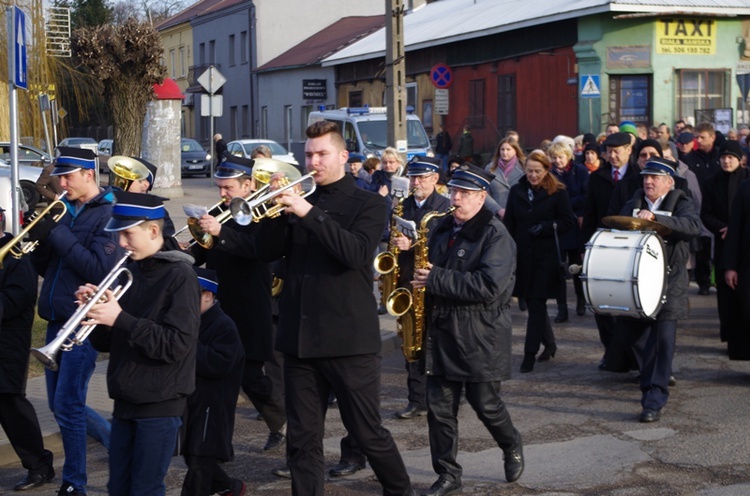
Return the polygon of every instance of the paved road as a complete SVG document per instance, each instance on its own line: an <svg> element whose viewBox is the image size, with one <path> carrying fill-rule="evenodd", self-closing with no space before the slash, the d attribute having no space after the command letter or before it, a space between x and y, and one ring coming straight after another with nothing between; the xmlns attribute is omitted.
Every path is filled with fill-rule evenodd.
<svg viewBox="0 0 750 496"><path fill-rule="evenodd" d="M680 324L674 372L678 382L659 423L638 424L640 394L633 375L599 372L595 366L602 354L592 316L572 317L569 323L554 326L559 346L558 354L549 363L539 364L530 375L517 372L522 357L526 315L513 307L514 378L504 384L504 396L510 412L525 441L526 471L519 482L510 486L502 480L502 456L469 407L461 406L459 424L461 434L459 460L464 466L464 494L481 495L561 494L664 495L722 496L750 494L750 433L749 362L729 362L719 341L714 296L700 297L695 286L690 289L691 319ZM430 464L426 417L397 421L392 414L403 406L406 393L403 359L396 347L393 318L381 318L384 342L381 406L385 425L393 433L417 490L427 488L436 479ZM229 473L248 481L252 494L289 495L289 482L270 476L270 469L283 462L283 451L267 453L261 449L267 435L264 423L254 420L255 411L247 401L241 401L238 408L234 461L224 465ZM335 496L377 494L381 492L369 468L352 477L327 483L327 493ZM214 203L207 179L186 179L186 198L170 202L169 209L178 227L184 224L178 208L183 203ZM90 495L106 494L107 452L92 441L89 454ZM29 383L29 395L38 406L48 445L59 454L60 448L54 424L44 405L44 390L39 378ZM0 440L0 488L10 487L24 474L3 436ZM344 433L336 408L329 410L325 442L326 458L330 466L338 460L338 441ZM101 370L96 370L88 402L103 412L110 412ZM181 460L176 458L169 471L167 495L178 496L185 469ZM51 494L58 485L50 485L28 494ZM62 461L60 454L54 463L59 472Z"/></svg>

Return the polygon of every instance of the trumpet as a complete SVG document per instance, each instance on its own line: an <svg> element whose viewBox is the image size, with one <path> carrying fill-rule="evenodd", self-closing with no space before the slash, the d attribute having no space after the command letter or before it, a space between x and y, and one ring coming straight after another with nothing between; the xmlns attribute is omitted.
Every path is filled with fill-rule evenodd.
<svg viewBox="0 0 750 496"><path fill-rule="evenodd" d="M3 269L3 260L9 252L14 258L18 259L27 254L33 252L37 247L40 241L29 241L23 242L23 240L38 222L55 207L62 207L62 212L54 215L53 220L58 223L68 209L64 202L58 199L51 203L41 212L32 216L26 227L0 249L0 269Z"/></svg>
<svg viewBox="0 0 750 496"><path fill-rule="evenodd" d="M31 354L47 368L53 371L58 369L57 353L61 351L70 351L73 347L82 345L96 326L92 324L86 325L81 325L88 313L95 304L106 301L105 292L118 282L120 275L124 274L127 279L126 283L112 288L114 298L117 300L132 286L133 278L132 272L123 266L133 252L127 251L125 255L120 259L110 272L99 285L97 291L89 297L87 302L79 307L58 332L55 338L48 344L41 348L34 348L30 350Z"/></svg>
<svg viewBox="0 0 750 496"><path fill-rule="evenodd" d="M273 159L261 158L255 160L252 173L258 187L256 191L243 198L238 197L231 200L234 202L249 202L265 194L270 188L270 179L272 175L282 171L287 177L300 178L300 172L293 165ZM206 249L211 249L213 246L213 237L202 229L199 224L200 219L193 217L189 217L187 226L176 233L175 236L188 228L194 240L188 245L189 247L196 243ZM232 211L230 202L230 207L222 210L215 217L218 222L222 224L234 217ZM221 209L223 206L223 202L219 202L210 209L209 213L215 209ZM241 225L246 225L250 223L249 220L243 223L235 218L236 222Z"/></svg>
<svg viewBox="0 0 750 496"><path fill-rule="evenodd" d="M314 177L317 171L313 171L289 183L288 178L281 178L282 186L276 190L265 192L251 200L239 198L234 198L230 203L230 211L232 216L237 223L241 225L247 225L251 222L259 222L265 218L274 218L279 216L287 206L278 202L278 196L285 192L290 190L294 191L297 186L301 186L305 182L309 181L309 186L299 192L302 198L305 198L314 192L316 188ZM268 184L265 189L271 189Z"/></svg>

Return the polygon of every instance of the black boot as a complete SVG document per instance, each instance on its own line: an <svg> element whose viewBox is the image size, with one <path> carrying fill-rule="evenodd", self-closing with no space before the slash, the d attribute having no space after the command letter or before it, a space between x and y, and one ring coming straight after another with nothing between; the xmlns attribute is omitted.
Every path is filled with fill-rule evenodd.
<svg viewBox="0 0 750 496"><path fill-rule="evenodd" d="M525 353L523 361L520 368L520 373L527 373L533 371L535 360L535 353Z"/></svg>
<svg viewBox="0 0 750 496"><path fill-rule="evenodd" d="M552 344L545 346L543 352L539 355L538 360L540 362L547 361L551 358L555 356L557 349L556 343L552 343Z"/></svg>
<svg viewBox="0 0 750 496"><path fill-rule="evenodd" d="M585 298L582 296L578 296L577 298L576 313L578 316L582 316L586 313Z"/></svg>
<svg viewBox="0 0 750 496"><path fill-rule="evenodd" d="M567 305L563 305L565 306L558 306L558 313L554 320L555 323L560 323L567 322L568 320L568 310Z"/></svg>

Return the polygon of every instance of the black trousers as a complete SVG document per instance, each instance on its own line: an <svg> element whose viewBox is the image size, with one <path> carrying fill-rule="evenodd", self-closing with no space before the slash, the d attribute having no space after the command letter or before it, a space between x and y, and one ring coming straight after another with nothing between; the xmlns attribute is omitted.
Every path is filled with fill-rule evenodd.
<svg viewBox="0 0 750 496"><path fill-rule="evenodd" d="M182 489L181 496L209 496L216 493L231 489L233 480L220 466L216 458L203 456L185 455L185 460L188 467Z"/></svg>
<svg viewBox="0 0 750 496"><path fill-rule="evenodd" d="M606 353L612 340L615 322L614 321L614 317L610 315L595 314L595 320L599 333L600 341L604 347Z"/></svg>
<svg viewBox="0 0 750 496"><path fill-rule="evenodd" d="M725 280L725 270L716 270L717 303L720 325L720 337L722 342L727 342L727 346L729 358L733 360L750 360L750 324L746 319L742 310L742 305L737 291L727 287Z"/></svg>
<svg viewBox="0 0 750 496"><path fill-rule="evenodd" d="M576 248L571 250L565 250L564 254L567 258L569 265L582 265L582 259L580 251ZM565 307L567 304L567 285L564 280L560 287L560 292L556 300L558 307ZM572 277L573 281L574 290L577 298L584 298L582 283L580 276L577 274Z"/></svg>
<svg viewBox="0 0 750 496"><path fill-rule="evenodd" d="M555 339L547 311L546 303L546 299L537 299L527 298L526 300L528 311L527 328L525 341L524 352L536 354L539 350L541 344L548 346L555 343Z"/></svg>
<svg viewBox="0 0 750 496"><path fill-rule="evenodd" d="M340 462L353 464L364 465L366 461L366 457L351 435L348 432L347 435L340 440Z"/></svg>
<svg viewBox="0 0 750 496"><path fill-rule="evenodd" d="M405 368L407 372L408 402L420 409L426 409L426 376L420 372L419 361L411 362L405 361Z"/></svg>
<svg viewBox="0 0 750 496"><path fill-rule="evenodd" d="M330 390L335 393L342 421L346 429L361 448L383 488L383 494L387 496L412 495L411 483L401 456L389 431L382 426L379 397L380 383L380 358L374 354L356 356L306 359L285 355L284 362L288 427L287 434L288 462L292 476L292 494L296 496L306 495L319 496L324 495L325 467L323 445L325 417Z"/></svg>
<svg viewBox="0 0 750 496"><path fill-rule="evenodd" d="M42 435L35 410L24 394L6 393L0 393L0 424L5 432L14 450L21 461L23 467L33 474L47 474L52 467L53 459L53 454L44 448Z"/></svg>
<svg viewBox="0 0 750 496"><path fill-rule="evenodd" d="M449 480L460 481L462 474L462 467L457 463L458 440L458 424L457 417L462 388L468 401L495 441L504 452L518 448L521 443L520 435L513 425L509 414L500 395L501 382L457 382L448 380L443 377L427 376L428 418L430 446L433 469L438 475Z"/></svg>
<svg viewBox="0 0 750 496"><path fill-rule="evenodd" d="M262 361L246 360L243 374L242 389L258 411L262 416L271 433L279 432L286 422L286 414L284 406L282 390L275 389L273 382L269 376L264 373L264 367L266 363Z"/></svg>
<svg viewBox="0 0 750 496"><path fill-rule="evenodd" d="M707 236L700 236L698 239L698 243L699 247L695 254L695 264L694 273L696 282L700 288L708 288L711 284L710 280L711 270L711 254L712 238Z"/></svg>

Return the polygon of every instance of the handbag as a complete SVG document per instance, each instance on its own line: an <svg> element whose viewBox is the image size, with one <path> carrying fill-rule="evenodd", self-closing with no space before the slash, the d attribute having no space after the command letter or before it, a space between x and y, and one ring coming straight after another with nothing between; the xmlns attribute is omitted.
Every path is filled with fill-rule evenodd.
<svg viewBox="0 0 750 496"><path fill-rule="evenodd" d="M552 222L556 248L559 270L561 280L564 281L569 279L572 277L569 270L569 264L567 254L563 260L562 252L560 246L558 235L556 222Z"/></svg>

